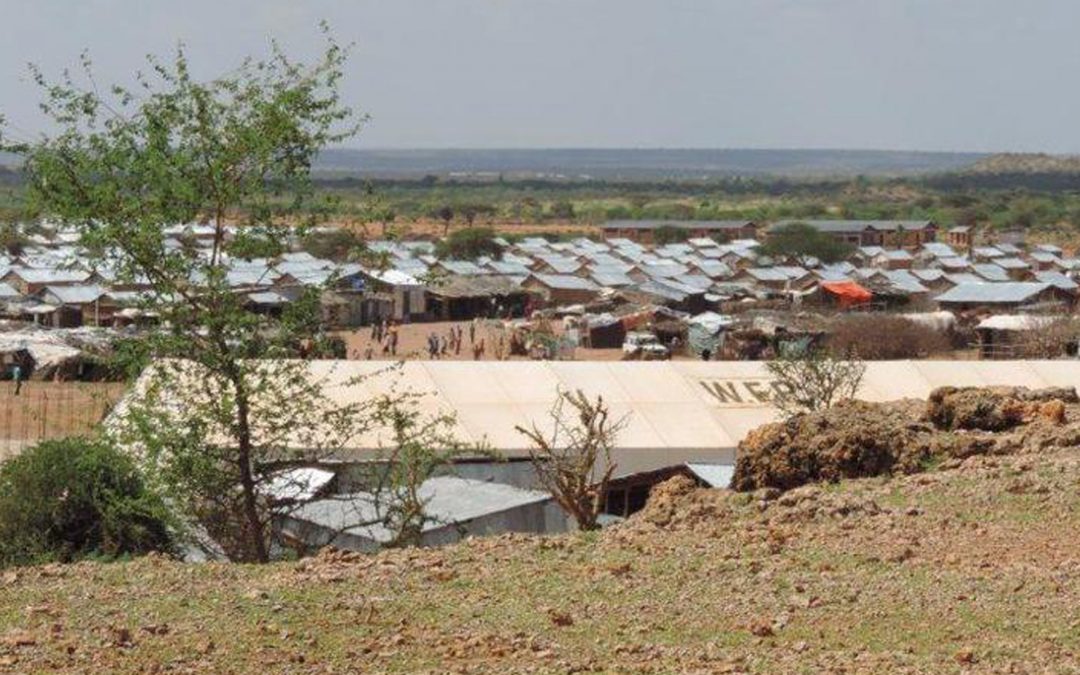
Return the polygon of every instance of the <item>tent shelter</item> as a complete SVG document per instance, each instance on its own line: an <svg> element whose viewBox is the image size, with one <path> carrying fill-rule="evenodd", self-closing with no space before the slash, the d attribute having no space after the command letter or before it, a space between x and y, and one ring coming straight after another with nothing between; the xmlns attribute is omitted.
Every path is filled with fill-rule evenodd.
<svg viewBox="0 0 1080 675"><path fill-rule="evenodd" d="M424 394L417 403L425 413L454 412L458 418L453 432L464 442L485 442L509 458L528 457L527 440L514 426L535 424L550 430L549 412L559 390L582 390L589 396L603 396L614 419L626 417L626 426L619 435L613 452L620 476L686 463L724 464L734 462L736 445L753 429L777 418L770 401L772 380L763 362L735 361L580 362L570 361L533 362L407 361L395 372L385 372L383 364L364 361L311 361L312 377L320 379L329 398L341 403L354 402L394 390ZM1080 381L1080 361L1059 360L1053 361L870 361L858 397L872 402L925 397L936 387L946 385L1076 386ZM348 462L369 459L391 440L389 430L376 428L365 431L333 459ZM184 392L178 388L174 394L179 404ZM113 414L123 415L122 403Z"/></svg>

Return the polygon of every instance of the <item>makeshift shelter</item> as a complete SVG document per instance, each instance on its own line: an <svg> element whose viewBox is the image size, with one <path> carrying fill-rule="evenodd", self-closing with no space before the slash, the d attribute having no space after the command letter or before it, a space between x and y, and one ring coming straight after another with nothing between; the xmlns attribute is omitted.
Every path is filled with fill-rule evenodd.
<svg viewBox="0 0 1080 675"><path fill-rule="evenodd" d="M731 317L711 312L706 312L687 319L688 329L688 348L694 355L701 356L706 352L713 355L717 354L723 346L726 330L735 324L735 320Z"/></svg>
<svg viewBox="0 0 1080 675"><path fill-rule="evenodd" d="M983 359L1005 359L1022 355L1034 332L1045 330L1059 318L1054 316L1024 314L1016 315L1002 315L989 316L974 327L979 338L978 344L979 356ZM1080 335L1072 336L1074 355L1076 340Z"/></svg>
<svg viewBox="0 0 1080 675"><path fill-rule="evenodd" d="M493 275L483 276L451 276L427 286L427 308L430 317L440 320L468 320L476 317L521 316L525 314L529 296L528 292L508 277Z"/></svg>
<svg viewBox="0 0 1080 675"><path fill-rule="evenodd" d="M862 286L852 281L843 281L829 282L820 282L819 288L824 292L825 296L830 298L841 308L847 309L868 304L873 299L873 294Z"/></svg>
<svg viewBox="0 0 1080 675"><path fill-rule="evenodd" d="M611 314L601 314L599 315L589 315L583 318L584 325L582 346L587 348L600 349L620 348L624 342L627 331L622 321L617 317Z"/></svg>
<svg viewBox="0 0 1080 675"><path fill-rule="evenodd" d="M678 475L689 478L702 487L715 488L727 488L730 484L734 471L734 465L690 463L684 463L620 477L610 481L603 498L603 513L610 516L627 517L643 508L653 487Z"/></svg>
<svg viewBox="0 0 1080 675"><path fill-rule="evenodd" d="M425 512L429 520L422 527L421 546L434 546L452 543L467 537L515 532L554 533L567 531L569 525L566 517L549 493L449 476L430 478L419 486L418 495L425 504ZM291 539L304 542L314 549L328 545L348 550L373 552L392 541L395 534L379 521L379 506L373 493L354 493L323 498L303 504L281 518L276 526Z"/></svg>

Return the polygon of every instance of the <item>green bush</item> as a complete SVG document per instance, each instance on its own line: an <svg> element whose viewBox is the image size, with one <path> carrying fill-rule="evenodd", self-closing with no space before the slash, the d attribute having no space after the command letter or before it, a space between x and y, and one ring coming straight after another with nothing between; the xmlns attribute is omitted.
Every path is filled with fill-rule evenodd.
<svg viewBox="0 0 1080 675"><path fill-rule="evenodd" d="M41 442L0 465L0 566L31 564L53 561L67 562L90 557L111 558L154 551L173 552L171 519L162 500L148 488L133 460L101 439L76 437Z"/></svg>
<svg viewBox="0 0 1080 675"><path fill-rule="evenodd" d="M447 258L457 260L474 260L482 256L497 258L501 257L501 247L494 241L495 233L491 227L474 227L457 230L436 243L436 255L441 258Z"/></svg>
<svg viewBox="0 0 1080 675"><path fill-rule="evenodd" d="M676 243L684 242L690 238L690 230L685 228L675 226L665 225L657 228L654 232L654 243L661 246Z"/></svg>

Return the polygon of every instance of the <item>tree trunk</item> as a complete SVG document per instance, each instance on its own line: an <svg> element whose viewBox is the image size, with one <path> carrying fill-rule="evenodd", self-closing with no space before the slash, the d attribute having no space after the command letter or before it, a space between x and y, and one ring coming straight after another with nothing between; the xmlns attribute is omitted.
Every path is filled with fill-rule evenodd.
<svg viewBox="0 0 1080 675"><path fill-rule="evenodd" d="M238 448L237 464L242 492L244 529L246 556L250 561L264 563L270 561L258 506L258 496L253 469L251 428L250 423L250 404L247 391L240 374L236 372L232 374L233 385L236 393L237 415L236 437Z"/></svg>

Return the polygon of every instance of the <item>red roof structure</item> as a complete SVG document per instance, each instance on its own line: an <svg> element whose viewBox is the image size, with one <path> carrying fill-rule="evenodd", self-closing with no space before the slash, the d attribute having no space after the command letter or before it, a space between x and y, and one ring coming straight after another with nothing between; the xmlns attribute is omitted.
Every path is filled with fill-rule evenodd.
<svg viewBox="0 0 1080 675"><path fill-rule="evenodd" d="M833 295L837 298L838 304L842 307L849 307L867 303L872 299L873 295L869 290L852 281L839 281L835 282L823 282L819 285L823 290Z"/></svg>

